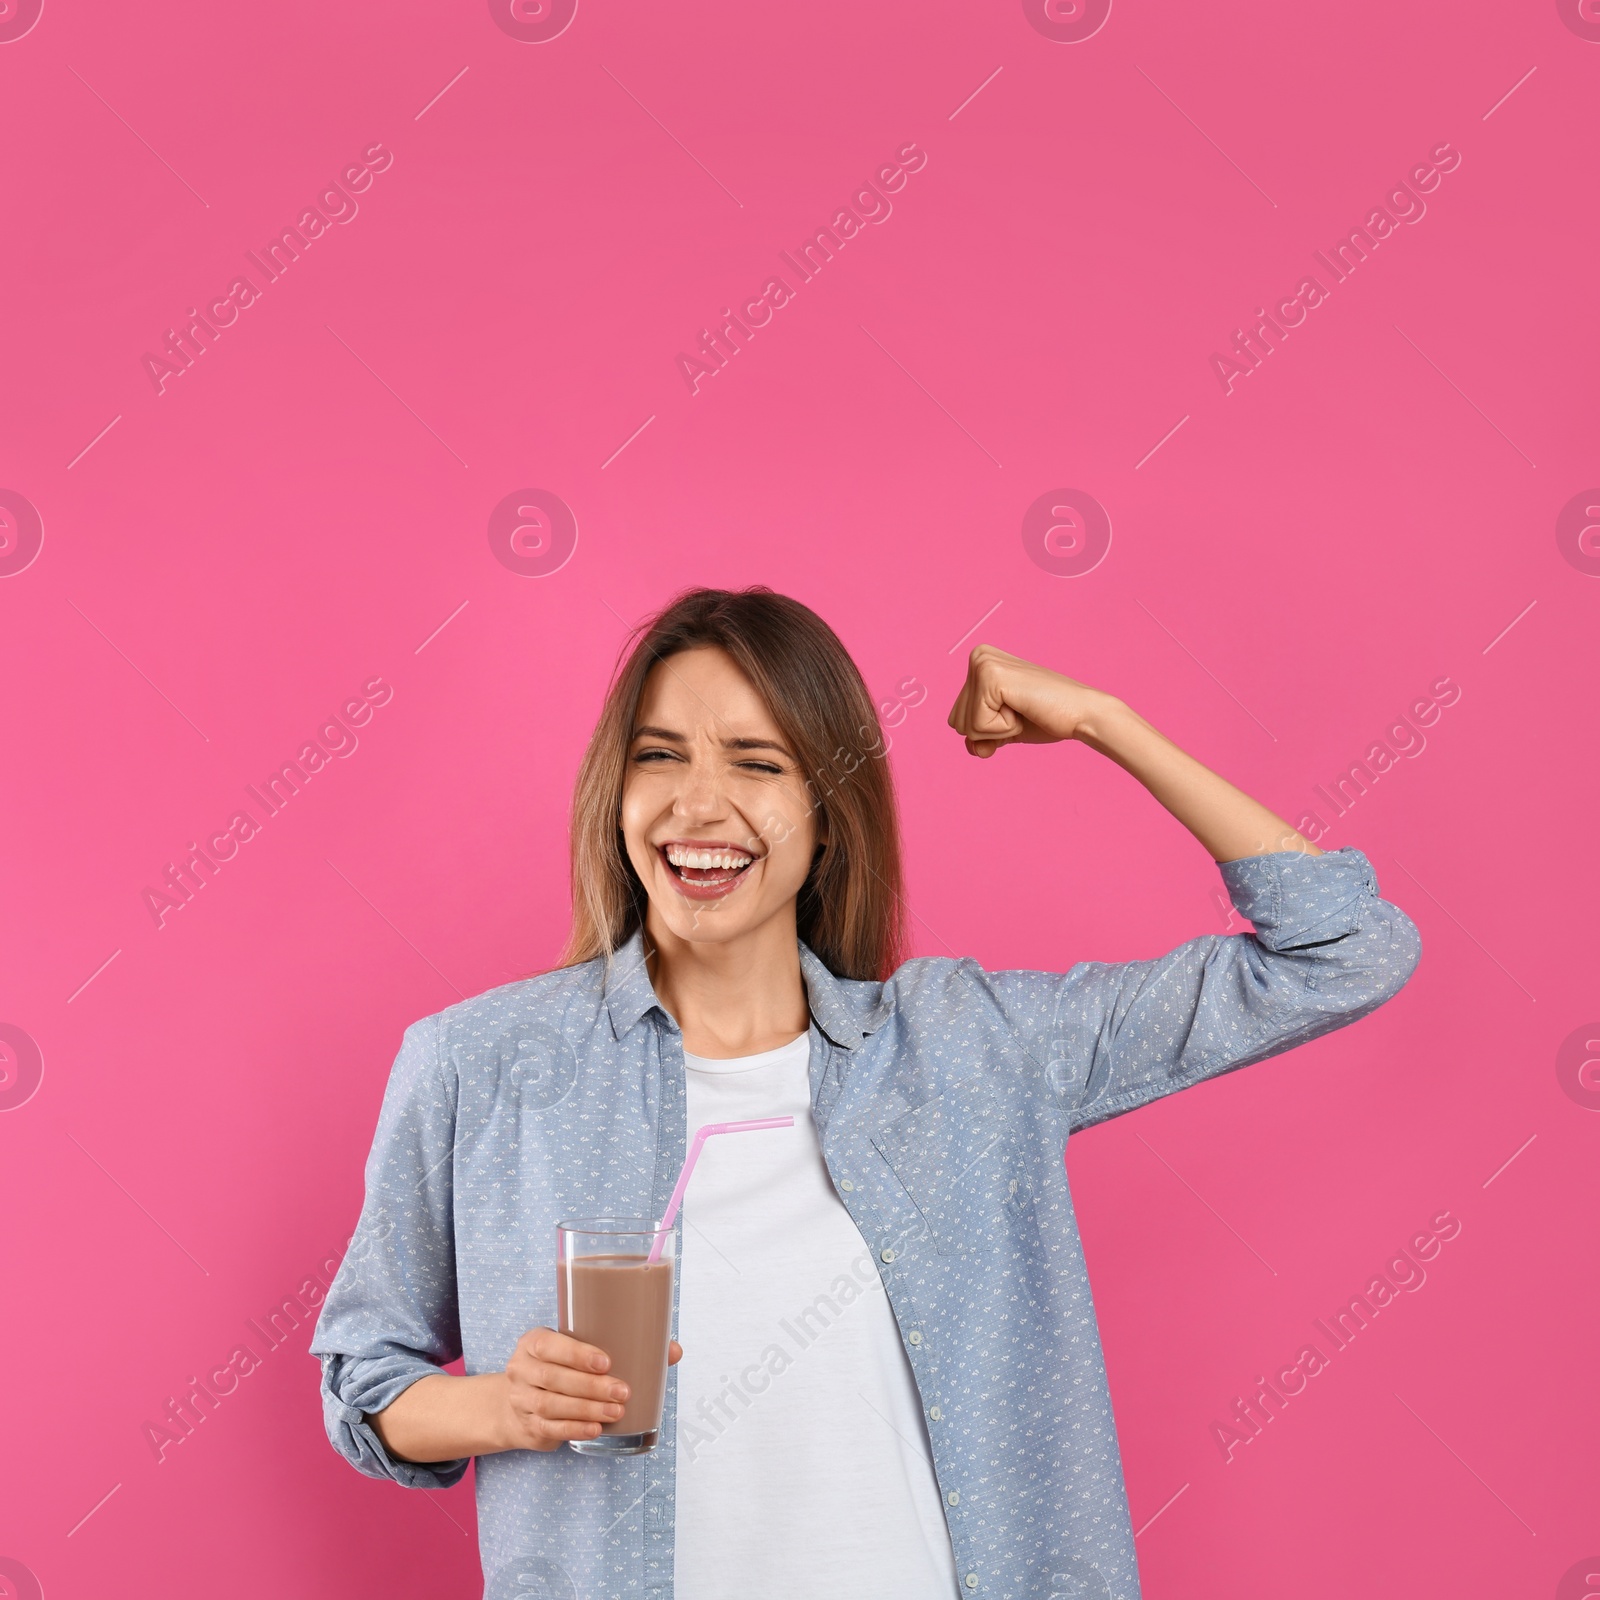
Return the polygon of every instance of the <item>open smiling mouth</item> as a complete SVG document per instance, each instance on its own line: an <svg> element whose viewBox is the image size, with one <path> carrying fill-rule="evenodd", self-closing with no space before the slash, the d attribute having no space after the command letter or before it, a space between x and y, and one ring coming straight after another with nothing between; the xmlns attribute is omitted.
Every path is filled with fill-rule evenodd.
<svg viewBox="0 0 1600 1600"><path fill-rule="evenodd" d="M757 859L745 851L730 846L698 847L677 843L670 843L657 847L661 858L682 889L696 899L717 896L731 891Z"/></svg>

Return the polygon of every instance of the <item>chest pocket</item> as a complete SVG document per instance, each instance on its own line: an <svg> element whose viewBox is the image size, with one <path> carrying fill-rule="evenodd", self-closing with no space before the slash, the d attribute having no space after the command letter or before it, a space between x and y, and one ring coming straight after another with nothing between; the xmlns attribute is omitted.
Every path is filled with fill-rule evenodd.
<svg viewBox="0 0 1600 1600"><path fill-rule="evenodd" d="M893 1122L873 1138L873 1144L888 1163L928 1225L937 1255L982 1254L997 1246L1027 1209L1028 1200L1021 1178L1015 1143L1004 1124L999 1098L983 1083L960 1083Z"/></svg>

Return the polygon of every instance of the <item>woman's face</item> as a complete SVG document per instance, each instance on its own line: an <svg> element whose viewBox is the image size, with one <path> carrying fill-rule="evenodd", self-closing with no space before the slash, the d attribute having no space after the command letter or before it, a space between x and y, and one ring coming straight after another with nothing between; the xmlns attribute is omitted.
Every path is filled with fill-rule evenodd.
<svg viewBox="0 0 1600 1600"><path fill-rule="evenodd" d="M649 896L649 925L657 937L664 931L686 941L725 944L783 914L793 920L795 899L806 878L818 839L817 822L798 761L761 698L727 653L713 646L684 651L655 664L646 680L635 721L622 800L622 827L628 855Z"/></svg>

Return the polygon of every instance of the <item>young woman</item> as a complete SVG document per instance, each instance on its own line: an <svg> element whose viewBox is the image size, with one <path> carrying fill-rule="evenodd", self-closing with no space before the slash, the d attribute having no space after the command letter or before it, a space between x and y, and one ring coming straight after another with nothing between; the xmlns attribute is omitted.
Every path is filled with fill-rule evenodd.
<svg viewBox="0 0 1600 1600"><path fill-rule="evenodd" d="M614 681L578 776L572 820L573 925L562 968L456 1005L407 1029L380 1115L359 1226L316 1329L329 1438L361 1472L423 1489L454 1485L474 1458L487 1597L711 1599L1135 1596L1139 1580L1106 1380L1063 1160L1068 1133L1352 1023L1395 995L1415 967L1420 941L1406 914L1379 898L1368 859L1351 847L1326 853L1170 742L1116 697L984 645L976 649L948 722L980 759L1009 744L1080 740L1134 775L1209 851L1252 934L1195 938L1159 960L989 973L971 959L900 959L904 919L894 796L874 704L842 643L807 607L762 589L686 592L644 630ZM675 1361L657 1448L608 1460L562 1448L595 1437L622 1409L606 1353L554 1331L554 1230L563 1216L662 1216L692 1130L707 1122L791 1114L794 1127L710 1140L683 1203Z"/></svg>

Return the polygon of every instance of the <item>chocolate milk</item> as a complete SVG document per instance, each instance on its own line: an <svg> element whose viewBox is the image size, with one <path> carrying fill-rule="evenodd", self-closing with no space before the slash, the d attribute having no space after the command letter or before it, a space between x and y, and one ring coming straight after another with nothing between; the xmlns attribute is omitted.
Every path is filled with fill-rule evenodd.
<svg viewBox="0 0 1600 1600"><path fill-rule="evenodd" d="M556 1268L559 1330L605 1351L612 1358L608 1376L626 1382L631 1390L620 1419L602 1424L602 1434L643 1434L647 1445L655 1444L662 1411L672 1308L673 1261L665 1259L650 1263L644 1254L582 1256Z"/></svg>

